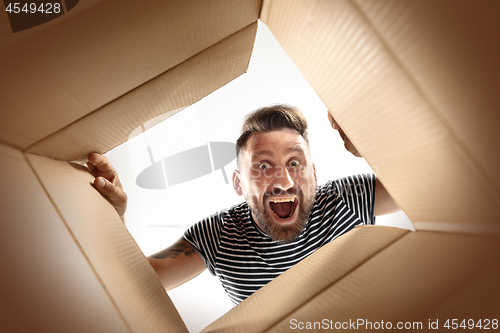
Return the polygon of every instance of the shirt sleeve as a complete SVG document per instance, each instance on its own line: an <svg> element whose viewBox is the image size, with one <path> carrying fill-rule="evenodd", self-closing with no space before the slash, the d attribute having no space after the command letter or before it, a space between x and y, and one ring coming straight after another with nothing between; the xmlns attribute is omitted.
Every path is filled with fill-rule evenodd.
<svg viewBox="0 0 500 333"><path fill-rule="evenodd" d="M218 249L220 242L220 235L222 219L220 214L215 214L198 222L185 231L183 238L190 243L199 254L205 263L211 274L215 276L215 267Z"/></svg>
<svg viewBox="0 0 500 333"><path fill-rule="evenodd" d="M376 178L374 174L362 174L339 179L335 181L337 192L339 196L346 204L360 219L365 225L374 225L375 223L374 209L375 201L375 194Z"/></svg>

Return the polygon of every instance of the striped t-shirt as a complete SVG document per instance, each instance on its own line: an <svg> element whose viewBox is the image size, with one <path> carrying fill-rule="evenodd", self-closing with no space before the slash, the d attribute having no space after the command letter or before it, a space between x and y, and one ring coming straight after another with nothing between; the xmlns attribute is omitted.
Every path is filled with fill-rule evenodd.
<svg viewBox="0 0 500 333"><path fill-rule="evenodd" d="M325 186L318 186L311 214L302 232L296 240L286 244L280 244L269 237L253 221L249 207L246 202L215 214L193 225L185 232L184 237L198 252L212 274L218 276L225 290L235 305L242 301L278 276L321 247L360 224L374 224L375 182L375 175L359 175L328 182Z"/></svg>

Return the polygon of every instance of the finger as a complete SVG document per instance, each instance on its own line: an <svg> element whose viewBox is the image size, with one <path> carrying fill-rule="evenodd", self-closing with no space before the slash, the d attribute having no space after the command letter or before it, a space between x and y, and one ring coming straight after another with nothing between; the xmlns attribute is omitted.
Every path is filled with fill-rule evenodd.
<svg viewBox="0 0 500 333"><path fill-rule="evenodd" d="M346 135L342 129L340 129L338 130L339 134L344 142L349 139L347 137Z"/></svg>
<svg viewBox="0 0 500 333"><path fill-rule="evenodd" d="M333 127L333 118L329 112L328 113L328 119L332 127Z"/></svg>
<svg viewBox="0 0 500 333"><path fill-rule="evenodd" d="M328 118L333 129L338 130L340 129L340 127L336 121L334 119L328 111Z"/></svg>
<svg viewBox="0 0 500 333"><path fill-rule="evenodd" d="M357 149L350 140L342 129L339 129L339 133L341 137L344 142L344 146L346 150L347 150L355 156L358 157L362 157L360 153L357 150Z"/></svg>
<svg viewBox="0 0 500 333"><path fill-rule="evenodd" d="M94 185L97 190L102 194L107 197L115 208L120 208L126 207L127 200L127 196L125 192L121 188L116 186L104 177L97 177L94 181Z"/></svg>
<svg viewBox="0 0 500 333"><path fill-rule="evenodd" d="M97 169L92 163L88 162L89 163L86 163L88 171L95 177L97 177L98 176L97 171L98 171Z"/></svg>
<svg viewBox="0 0 500 333"><path fill-rule="evenodd" d="M356 148L352 143L350 140L348 140L344 142L344 147L351 153L355 156L357 157L361 157L360 153L358 152Z"/></svg>
<svg viewBox="0 0 500 333"><path fill-rule="evenodd" d="M91 164L92 164L96 167L98 171L107 173L111 173L115 172L114 168L105 156L97 153L90 153L87 157L87 158Z"/></svg>

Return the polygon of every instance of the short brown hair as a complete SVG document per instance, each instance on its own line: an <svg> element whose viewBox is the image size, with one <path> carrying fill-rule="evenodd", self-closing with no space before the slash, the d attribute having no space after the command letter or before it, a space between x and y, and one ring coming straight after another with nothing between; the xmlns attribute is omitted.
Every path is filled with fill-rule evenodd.
<svg viewBox="0 0 500 333"><path fill-rule="evenodd" d="M269 106L260 108L247 115L243 124L242 133L236 143L236 152L238 167L239 165L239 155L241 150L245 147L246 143L251 135L256 132L268 132L281 129L292 129L299 133L308 144L307 122L303 114L298 108L283 104L276 104Z"/></svg>

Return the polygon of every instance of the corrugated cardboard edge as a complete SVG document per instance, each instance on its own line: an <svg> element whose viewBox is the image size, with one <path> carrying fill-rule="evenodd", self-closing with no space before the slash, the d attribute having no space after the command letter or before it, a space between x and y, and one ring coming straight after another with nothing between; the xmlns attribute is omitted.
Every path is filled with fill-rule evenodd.
<svg viewBox="0 0 500 333"><path fill-rule="evenodd" d="M459 224L455 223L424 222L415 221L413 224L416 229L424 231L437 231L455 233L462 233L484 235L500 235L500 226L491 225L467 224L463 223Z"/></svg>
<svg viewBox="0 0 500 333"><path fill-rule="evenodd" d="M273 2L272 0L263 0L260 13L260 19L263 23L267 24L267 21L270 10L270 8Z"/></svg>
<svg viewBox="0 0 500 333"><path fill-rule="evenodd" d="M126 320L132 332L146 331L151 332L186 332L187 328L164 289L157 275L112 207L92 186L93 177L85 168L60 161L25 153L26 157L51 200L81 249L109 292L111 298Z"/></svg>
<svg viewBox="0 0 500 333"><path fill-rule="evenodd" d="M60 332L65 331L80 332L84 331L103 332L132 332L127 322L113 301L106 287L77 242L54 203L50 198L24 154L17 149L0 143L0 159L4 168L0 176L2 180L1 206L2 228L1 239L4 269L1 276L2 301L0 303L0 330L7 332ZM94 296L90 301L88 294Z"/></svg>
<svg viewBox="0 0 500 333"><path fill-rule="evenodd" d="M268 26L323 100L338 121L370 164L378 168L378 175L390 193L413 221L464 224L476 223L490 227L497 224L498 193L491 195L492 187L463 150L446 129L414 84L412 79L391 55L391 53L350 1L318 2L294 1L273 1L272 5L265 3L267 9L266 20ZM322 29L330 29L330 34L325 32L321 39L315 38Z"/></svg>
<svg viewBox="0 0 500 333"><path fill-rule="evenodd" d="M408 233L391 244L337 282L279 322L265 332L287 332L293 327L293 319L297 322L321 322L325 318L334 322L355 322L359 319L372 322L390 322L395 326L397 322L411 322L423 317L431 309L435 314L437 309L472 280L483 275L489 268L499 263L500 246L499 237L426 232L422 231ZM484 310L486 304L467 302L467 308L477 307ZM475 284L483 295L488 286ZM496 314L500 309L500 304L495 305Z"/></svg>
<svg viewBox="0 0 500 333"><path fill-rule="evenodd" d="M6 65L0 78L0 94L4 111L0 115L0 135L1 141L21 149L25 149L60 129L168 70L257 20L261 4L261 0L247 0L235 2L231 0L212 1L194 0L172 1L152 0L146 4L137 0L104 1L70 20L54 20L50 30L31 35L19 43L11 45L0 53L0 59Z"/></svg>
<svg viewBox="0 0 500 333"><path fill-rule="evenodd" d="M411 231L408 230L381 226L358 226L315 252L305 259L259 290L201 332L236 332L240 333L263 332L316 297L338 281L349 275L355 269Z"/></svg>
<svg viewBox="0 0 500 333"><path fill-rule="evenodd" d="M491 188L489 194L500 199L500 175L497 171L500 163L500 155L490 153L497 149L499 116L500 100L496 87L500 73L500 66L497 60L500 56L500 35L496 32L500 29L497 14L500 10L500 3L496 1L483 1L480 5L467 1L442 0L438 1L380 1L350 0L373 30L412 80L422 96L427 100L435 114L464 151L485 180L485 184Z"/></svg>
<svg viewBox="0 0 500 333"><path fill-rule="evenodd" d="M30 147L27 152L60 160L85 162L85 156L90 152L96 152L103 153L127 141L138 126L148 123L148 127L154 126L151 122L163 120L161 116L168 113L168 117L197 101L226 84L246 71L248 67L256 35L257 21L147 83L135 89L116 100L95 111Z"/></svg>

